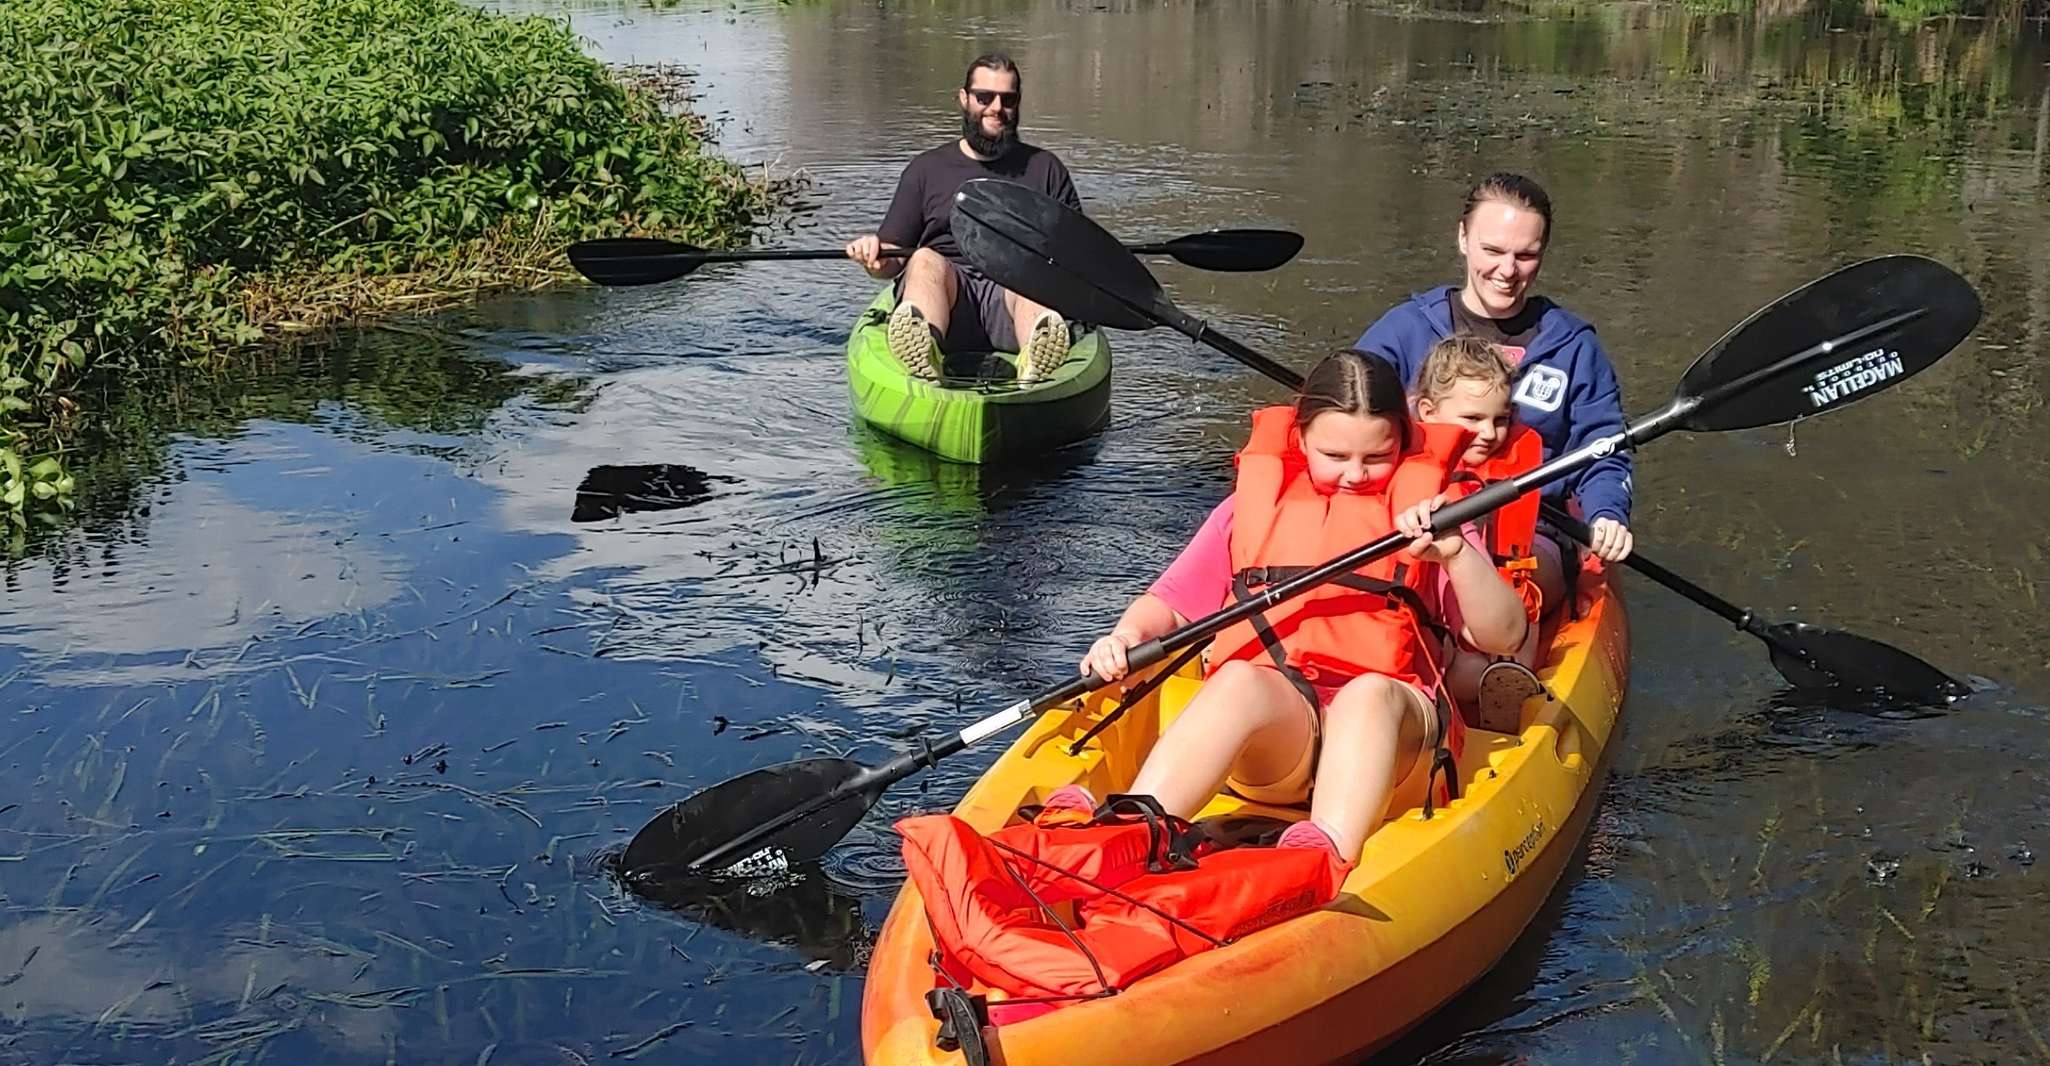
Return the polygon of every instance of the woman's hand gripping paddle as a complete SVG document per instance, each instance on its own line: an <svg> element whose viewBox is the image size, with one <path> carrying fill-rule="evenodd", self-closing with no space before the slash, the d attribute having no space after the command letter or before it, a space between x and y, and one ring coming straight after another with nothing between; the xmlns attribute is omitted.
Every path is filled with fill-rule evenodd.
<svg viewBox="0 0 2050 1066"><path fill-rule="evenodd" d="M1666 407L1609 436L1447 506L1435 515L1437 524L1462 525L1622 448L1636 448L1676 429L1710 433L1819 415L1889 388L1932 364L1959 343L1978 320L1979 300L1962 278L1926 258L1893 257L1855 265L1806 285L1773 306L1793 309L1772 322L1810 321L1812 330L1748 333L1756 315L1693 363ZM921 741L919 749L872 767L839 758L813 758L762 768L707 788L656 815L631 841L621 862L626 874L707 874L762 859L792 863L819 857L857 823L885 789L988 737L1106 684L1087 675L1021 700L950 736ZM1147 272L1113 240L1095 238L1071 224L1082 217L1046 200L1069 217L1044 211L1030 200L993 203L970 182L957 203L953 229L970 259L1002 284L1075 316L1126 329L1168 324L1199 339L1242 348L1174 308ZM1265 592L1130 650L1132 669L1143 669L1250 616L1403 548L1408 539L1393 533Z"/></svg>

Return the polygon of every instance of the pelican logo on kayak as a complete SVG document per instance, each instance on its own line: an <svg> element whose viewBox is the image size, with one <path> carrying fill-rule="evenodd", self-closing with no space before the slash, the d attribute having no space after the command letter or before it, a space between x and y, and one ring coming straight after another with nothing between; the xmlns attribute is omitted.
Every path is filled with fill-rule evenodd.
<svg viewBox="0 0 2050 1066"><path fill-rule="evenodd" d="M1537 849L1541 843L1546 828L1541 817L1532 826L1521 841L1512 848L1504 851L1503 855L1506 872L1510 878L1514 878L1519 872L1525 862Z"/></svg>
<svg viewBox="0 0 2050 1066"><path fill-rule="evenodd" d="M1905 373L1904 363L1897 351L1890 352L1882 347L1863 354L1815 374L1810 385L1803 387L1814 407L1821 408L1851 398L1872 387Z"/></svg>

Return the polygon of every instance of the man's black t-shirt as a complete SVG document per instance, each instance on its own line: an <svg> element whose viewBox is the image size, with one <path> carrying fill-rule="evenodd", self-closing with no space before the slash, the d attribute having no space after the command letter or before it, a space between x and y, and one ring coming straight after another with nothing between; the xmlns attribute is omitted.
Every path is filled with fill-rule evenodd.
<svg viewBox="0 0 2050 1066"><path fill-rule="evenodd" d="M1008 180L1043 193L1078 211L1081 205L1067 169L1051 151L1021 143L997 160L983 161L963 153L959 141L952 141L916 156L904 169L890 206L876 234L883 243L903 247L928 247L953 260L962 256L949 227L955 194L967 180L993 177Z"/></svg>
<svg viewBox="0 0 2050 1066"><path fill-rule="evenodd" d="M1496 319L1475 314L1466 308L1457 288L1448 293L1453 332L1470 334L1503 348L1512 367L1518 365L1538 330L1539 322L1549 304L1543 297L1532 297L1522 310L1509 319Z"/></svg>

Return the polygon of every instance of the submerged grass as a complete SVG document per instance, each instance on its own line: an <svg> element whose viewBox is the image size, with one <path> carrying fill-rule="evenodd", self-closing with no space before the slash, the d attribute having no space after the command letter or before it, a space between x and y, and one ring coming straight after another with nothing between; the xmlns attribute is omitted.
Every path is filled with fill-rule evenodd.
<svg viewBox="0 0 2050 1066"><path fill-rule="evenodd" d="M2003 888L1972 847L1974 804L1965 792L1923 825L1927 839L1903 856L1875 846L1866 807L1829 803L1821 772L1809 766L1812 802L1779 801L1708 836L1685 832L1661 851L1645 848L1648 879L1668 889L1660 904L1646 906L1609 940L1630 964L1626 983L1650 1020L1651 1043L1679 1061L1833 1061L1876 1056L1886 1061L1978 1058L1997 1046L2050 1058L2031 1009L2041 1011L2040 989L1990 972L1972 956L1988 921L2028 895L2026 883Z"/></svg>

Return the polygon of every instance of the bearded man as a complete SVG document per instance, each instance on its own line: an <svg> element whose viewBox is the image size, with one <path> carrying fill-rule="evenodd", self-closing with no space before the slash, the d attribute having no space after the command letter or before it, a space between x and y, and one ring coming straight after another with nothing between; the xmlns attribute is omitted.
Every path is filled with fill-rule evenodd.
<svg viewBox="0 0 2050 1066"><path fill-rule="evenodd" d="M940 378L946 353L1016 352L1019 381L1037 380L1065 361L1070 329L1061 314L1002 287L965 261L950 229L952 203L961 185L971 179L996 178L1022 184L1079 211L1081 204L1067 169L1053 153L1018 139L1023 77L1010 56L988 53L971 61L957 96L962 130L960 138L916 156L902 172L891 204L877 232L849 241L845 253L876 279L895 279L896 304L885 329L891 352L913 375ZM883 257L884 250L914 248L910 257Z"/></svg>

